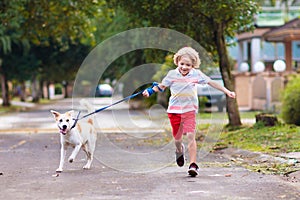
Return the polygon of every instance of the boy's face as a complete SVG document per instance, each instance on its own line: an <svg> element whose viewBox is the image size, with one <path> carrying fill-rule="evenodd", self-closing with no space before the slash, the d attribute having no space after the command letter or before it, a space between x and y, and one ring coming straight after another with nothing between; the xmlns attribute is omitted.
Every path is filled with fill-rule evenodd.
<svg viewBox="0 0 300 200"><path fill-rule="evenodd" d="M191 59L187 56L183 56L179 59L178 64L178 68L180 73L184 76L186 76L190 71L193 67Z"/></svg>

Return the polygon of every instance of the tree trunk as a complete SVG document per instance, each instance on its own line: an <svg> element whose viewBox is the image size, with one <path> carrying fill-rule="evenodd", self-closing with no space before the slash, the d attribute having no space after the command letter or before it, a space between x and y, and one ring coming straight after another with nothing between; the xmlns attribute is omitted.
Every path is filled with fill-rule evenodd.
<svg viewBox="0 0 300 200"><path fill-rule="evenodd" d="M23 103L24 102L26 101L26 88L25 81L21 81L21 88L20 99Z"/></svg>
<svg viewBox="0 0 300 200"><path fill-rule="evenodd" d="M218 24L217 26L218 26L215 33L215 41L219 58L219 64L222 77L224 82L224 86L228 89L232 91L234 91L234 81L232 77L230 64L224 36L223 33L223 29L222 24ZM229 121L229 125L234 126L240 126L241 122L237 103L236 99L233 99L227 96L226 95L227 105L227 112Z"/></svg>
<svg viewBox="0 0 300 200"><path fill-rule="evenodd" d="M9 92L8 85L5 74L3 71L1 65L0 68L0 77L1 81L2 97L2 106L3 106L7 107L11 105L10 103L9 96Z"/></svg>
<svg viewBox="0 0 300 200"><path fill-rule="evenodd" d="M32 87L31 86L32 90L32 102L39 102L39 91L37 87L38 87L37 80L35 76L32 80L32 85L31 83Z"/></svg>
<svg viewBox="0 0 300 200"><path fill-rule="evenodd" d="M68 98L69 97L68 92L68 83L66 80L63 84L64 88L64 98Z"/></svg>
<svg viewBox="0 0 300 200"><path fill-rule="evenodd" d="M39 93L41 98L44 99L45 98L44 93L44 82L45 81L41 80L39 82Z"/></svg>
<svg viewBox="0 0 300 200"><path fill-rule="evenodd" d="M50 82L48 81L46 82L47 92L47 99L50 100Z"/></svg>

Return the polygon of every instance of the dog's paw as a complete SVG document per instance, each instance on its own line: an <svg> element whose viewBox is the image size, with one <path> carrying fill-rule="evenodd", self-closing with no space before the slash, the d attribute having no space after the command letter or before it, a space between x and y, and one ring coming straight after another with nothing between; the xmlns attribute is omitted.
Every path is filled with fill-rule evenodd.
<svg viewBox="0 0 300 200"><path fill-rule="evenodd" d="M86 164L87 165L83 166L83 169L90 169L90 165Z"/></svg>
<svg viewBox="0 0 300 200"><path fill-rule="evenodd" d="M74 160L73 158L69 158L68 160L71 164Z"/></svg>
<svg viewBox="0 0 300 200"><path fill-rule="evenodd" d="M58 168L57 170L56 168L56 173L60 173L64 170L62 168Z"/></svg>

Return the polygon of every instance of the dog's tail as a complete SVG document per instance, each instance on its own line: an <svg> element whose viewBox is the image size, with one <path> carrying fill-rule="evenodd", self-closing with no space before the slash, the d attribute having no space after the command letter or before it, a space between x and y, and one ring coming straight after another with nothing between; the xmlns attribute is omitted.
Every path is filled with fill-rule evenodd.
<svg viewBox="0 0 300 200"><path fill-rule="evenodd" d="M81 101L80 99L80 105L83 106L87 109L88 113L94 112L95 110L93 105L89 103L86 99L82 99ZM87 122L91 124L93 124L93 117L89 118Z"/></svg>
<svg viewBox="0 0 300 200"><path fill-rule="evenodd" d="M81 101L80 99L80 105L85 107L88 111L90 114L90 112L94 112L95 110L92 104L89 103L86 99L82 99Z"/></svg>

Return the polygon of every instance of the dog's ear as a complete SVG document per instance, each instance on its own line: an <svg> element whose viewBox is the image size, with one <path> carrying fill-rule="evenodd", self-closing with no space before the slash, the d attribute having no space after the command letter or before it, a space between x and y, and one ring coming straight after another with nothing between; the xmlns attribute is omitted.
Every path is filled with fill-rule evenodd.
<svg viewBox="0 0 300 200"><path fill-rule="evenodd" d="M49 111L53 114L53 115L56 119L60 114L59 112L52 110Z"/></svg>
<svg viewBox="0 0 300 200"><path fill-rule="evenodd" d="M73 110L66 112L65 114L69 116L72 116L74 112Z"/></svg>

